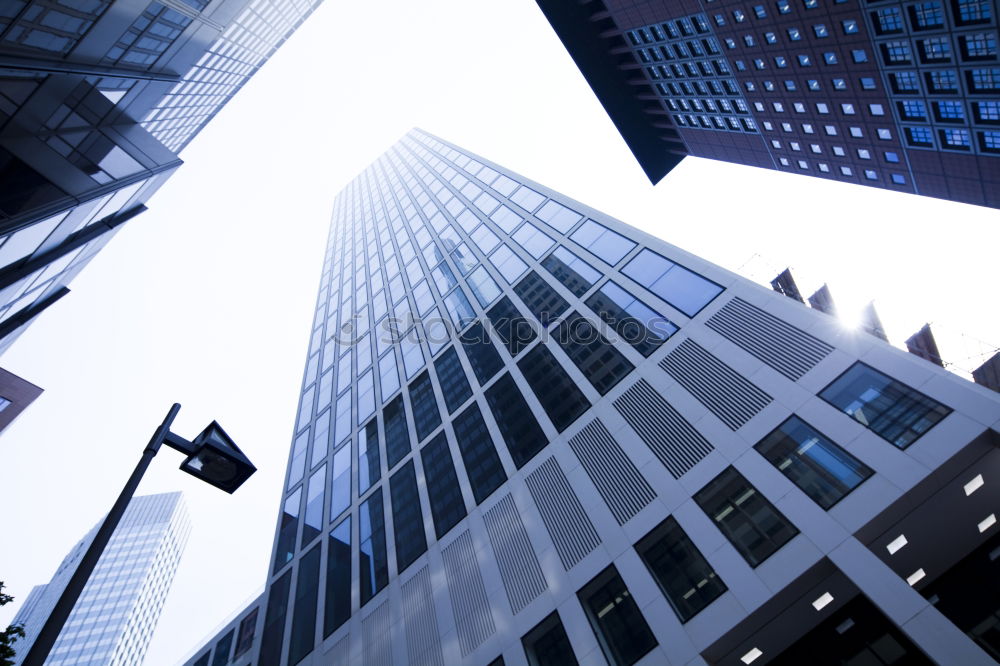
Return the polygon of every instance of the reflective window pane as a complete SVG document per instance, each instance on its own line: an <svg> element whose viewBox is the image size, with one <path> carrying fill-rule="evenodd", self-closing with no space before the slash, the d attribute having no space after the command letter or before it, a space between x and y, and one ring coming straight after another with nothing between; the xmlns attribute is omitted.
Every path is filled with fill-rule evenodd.
<svg viewBox="0 0 1000 666"><path fill-rule="evenodd" d="M615 666L630 666L655 647L657 642L631 594L613 564L578 592L579 599L608 661Z"/></svg>
<svg viewBox="0 0 1000 666"><path fill-rule="evenodd" d="M445 433L440 431L421 451L421 457L429 502L434 523L436 536L439 540L466 515L464 502Z"/></svg>

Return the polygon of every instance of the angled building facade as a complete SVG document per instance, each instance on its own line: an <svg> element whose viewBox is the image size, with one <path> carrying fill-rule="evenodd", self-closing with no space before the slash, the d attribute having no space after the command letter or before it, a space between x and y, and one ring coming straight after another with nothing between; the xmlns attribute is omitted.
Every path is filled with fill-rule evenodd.
<svg viewBox="0 0 1000 666"><path fill-rule="evenodd" d="M422 131L414 130L359 175L336 197L266 592L240 619L255 617L254 648L231 663L263 666L305 664L728 664L911 663L992 664L1000 648L990 628L999 595L980 593L979 585L996 585L1000 548L995 512L1000 496L1000 397L863 332L846 331L832 317L764 288ZM213 647L238 628L235 620L187 663L215 664Z"/></svg>
<svg viewBox="0 0 1000 666"><path fill-rule="evenodd" d="M141 663L152 636L191 529L190 519L180 492L134 497L46 660L46 666L94 665L115 666ZM15 665L20 664L57 601L98 529L98 524L70 551L48 584L33 587L15 618L13 624L23 624L26 636L15 643Z"/></svg>
<svg viewBox="0 0 1000 666"><path fill-rule="evenodd" d="M934 0L919 3L879 0L591 0L569 3L555 0L537 2L651 180L660 180L685 154L993 207L1000 207L1000 77L998 57L997 5L994 0Z"/></svg>
<svg viewBox="0 0 1000 666"><path fill-rule="evenodd" d="M31 319L67 293L67 284L123 223L145 210L145 203L182 162L177 155L318 5L317 0L12 0L0 7L0 351L4 350Z"/></svg>

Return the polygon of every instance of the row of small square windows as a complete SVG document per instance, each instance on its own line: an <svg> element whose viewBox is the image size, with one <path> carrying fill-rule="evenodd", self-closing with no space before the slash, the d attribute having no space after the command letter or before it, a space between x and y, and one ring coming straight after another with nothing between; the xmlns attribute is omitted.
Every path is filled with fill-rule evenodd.
<svg viewBox="0 0 1000 666"><path fill-rule="evenodd" d="M734 80L719 80L709 79L704 80L680 81L676 83L655 83L656 88L663 96L675 96L710 95L721 96L725 95L734 96L740 96Z"/></svg>
<svg viewBox="0 0 1000 666"><path fill-rule="evenodd" d="M852 178L857 175L861 175L866 181L879 182L881 179L877 170L873 169L861 169L857 174L855 167L844 165L837 167L837 172L834 172L829 164L824 162L816 162L815 169L824 174L839 173L840 176ZM907 180L905 174L895 172L888 173L888 182L897 185L907 185ZM796 159L794 164L799 170L808 171L812 168L809 162L803 159ZM792 167L793 163L790 159L785 157L779 157L778 162L781 166L788 167Z"/></svg>
<svg viewBox="0 0 1000 666"><path fill-rule="evenodd" d="M963 150L972 149L972 132L961 128L945 128L938 131L941 147ZM933 131L929 127L907 126L904 132L907 144L916 147L933 147L935 144ZM983 130L975 132L978 146L983 152L992 153L1000 152L1000 131ZM876 129L878 140L893 140L892 131L886 128ZM849 135L854 138L864 138L863 127L849 127ZM823 125L826 136L839 136L839 131L836 125ZM803 123L799 126L804 134L816 134L816 129L812 123ZM795 131L791 123L783 122L779 125L784 132L791 133ZM776 126L770 121L762 121L765 130L774 131ZM898 161L898 155L886 152L886 161ZM998 111L998 122L1000 122L1000 111ZM840 155L834 146L834 153Z"/></svg>
<svg viewBox="0 0 1000 666"><path fill-rule="evenodd" d="M938 64L952 61L954 53L952 36L940 36L913 40L903 39L881 41L877 44L884 64L889 66L913 64L915 52L921 64ZM958 52L963 62L977 62L997 59L997 34L993 32L978 32L955 35L958 45Z"/></svg>
<svg viewBox="0 0 1000 666"><path fill-rule="evenodd" d="M962 70L967 90L971 94L980 94L1000 91L1000 68L979 68ZM923 72L928 93L953 94L960 92L959 75L955 70L942 70L937 69ZM898 71L887 74L892 92L896 94L918 94L921 90L921 78L918 72L910 71Z"/></svg>
<svg viewBox="0 0 1000 666"><path fill-rule="evenodd" d="M688 128L739 131L753 133L757 132L756 123L750 118L740 118L702 115L681 115L677 114L672 117L678 126Z"/></svg>
<svg viewBox="0 0 1000 666"><path fill-rule="evenodd" d="M906 7L910 29L916 31L943 29L947 26L943 3L938 1L912 3ZM992 18L991 0L958 0L952 3L952 16L956 25L963 26L989 23ZM903 18L903 8L896 6L877 9L870 14L876 34L880 35L902 33L906 28Z"/></svg>
<svg viewBox="0 0 1000 666"><path fill-rule="evenodd" d="M664 100L667 107L672 111L692 111L731 114L736 113L749 114L749 109L745 101L738 99L731 100L725 99L708 99L682 98L668 97ZM668 94L661 90L664 95Z"/></svg>

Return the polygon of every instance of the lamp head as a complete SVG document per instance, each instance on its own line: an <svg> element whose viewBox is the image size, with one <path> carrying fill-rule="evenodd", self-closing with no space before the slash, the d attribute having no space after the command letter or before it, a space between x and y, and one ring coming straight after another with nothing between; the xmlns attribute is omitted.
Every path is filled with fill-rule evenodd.
<svg viewBox="0 0 1000 666"><path fill-rule="evenodd" d="M206 482L231 494L247 480L256 470L254 466L217 422L214 421L191 442L195 451L182 462L180 469Z"/></svg>

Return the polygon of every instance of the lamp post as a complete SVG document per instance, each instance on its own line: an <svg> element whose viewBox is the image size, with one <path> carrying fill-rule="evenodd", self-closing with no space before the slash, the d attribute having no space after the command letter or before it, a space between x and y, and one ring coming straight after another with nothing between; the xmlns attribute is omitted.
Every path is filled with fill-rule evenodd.
<svg viewBox="0 0 1000 666"><path fill-rule="evenodd" d="M103 522L23 661L21 666L43 666L62 629L124 513L148 466L163 443L187 455L179 468L231 494L257 470L215 420L190 442L170 431L170 427L180 408L180 404L174 403L146 446L139 461L112 508Z"/></svg>

